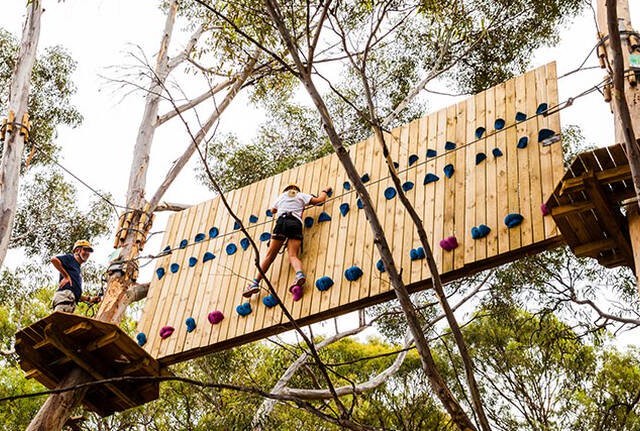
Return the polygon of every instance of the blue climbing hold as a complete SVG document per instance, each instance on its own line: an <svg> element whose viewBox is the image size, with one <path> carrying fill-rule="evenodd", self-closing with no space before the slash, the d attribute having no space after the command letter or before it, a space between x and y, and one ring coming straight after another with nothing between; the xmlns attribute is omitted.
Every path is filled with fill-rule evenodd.
<svg viewBox="0 0 640 431"><path fill-rule="evenodd" d="M205 234L203 233L199 233L195 236L194 241L196 242L200 242L204 240L205 238Z"/></svg>
<svg viewBox="0 0 640 431"><path fill-rule="evenodd" d="M165 274L165 269L162 267L156 269L156 273L158 280L161 280Z"/></svg>
<svg viewBox="0 0 640 431"><path fill-rule="evenodd" d="M381 272L385 272L385 268L382 260L380 259L379 259L376 264L376 268Z"/></svg>
<svg viewBox="0 0 640 431"><path fill-rule="evenodd" d="M278 303L277 299L272 295L271 294L264 297L263 297L262 301L265 306L269 308L271 308L277 305Z"/></svg>
<svg viewBox="0 0 640 431"><path fill-rule="evenodd" d="M437 155L437 151L433 149L427 149L426 156L428 158L436 157Z"/></svg>
<svg viewBox="0 0 640 431"><path fill-rule="evenodd" d="M451 178L453 176L454 172L454 166L451 164L447 164L443 169L444 173L447 178Z"/></svg>
<svg viewBox="0 0 640 431"><path fill-rule="evenodd" d="M216 227L212 227L209 231L209 236L210 238L214 238L218 236L219 232L219 229Z"/></svg>
<svg viewBox="0 0 640 431"><path fill-rule="evenodd" d="M446 151L452 150L456 148L456 144L454 142L448 141L447 141L444 146L445 150L448 150Z"/></svg>
<svg viewBox="0 0 640 431"><path fill-rule="evenodd" d="M389 200L395 197L397 192L396 192L395 188L391 187L385 188L384 195L387 200Z"/></svg>
<svg viewBox="0 0 640 431"><path fill-rule="evenodd" d="M414 188L414 183L410 181L408 181L403 184L402 183L402 188L405 192L409 191Z"/></svg>
<svg viewBox="0 0 640 431"><path fill-rule="evenodd" d="M308 228L312 227L314 223L314 219L311 217L306 217L304 220L304 225L307 229Z"/></svg>
<svg viewBox="0 0 640 431"><path fill-rule="evenodd" d="M321 291L325 291L332 287L334 283L332 279L327 276L323 276L316 280L315 285L317 289Z"/></svg>
<svg viewBox="0 0 640 431"><path fill-rule="evenodd" d="M203 263L214 259L215 257L215 255L211 252L205 252L205 253L203 256Z"/></svg>
<svg viewBox="0 0 640 431"><path fill-rule="evenodd" d="M356 203L358 208L359 209L363 209L364 207L364 205L361 199L359 198L358 198Z"/></svg>
<svg viewBox="0 0 640 431"><path fill-rule="evenodd" d="M475 164L477 165L483 162L487 157L485 153L481 152L479 153L477 153L475 159Z"/></svg>
<svg viewBox="0 0 640 431"><path fill-rule="evenodd" d="M538 142L541 143L546 140L556 135L556 133L552 130L543 128L539 130L538 137Z"/></svg>
<svg viewBox="0 0 640 431"><path fill-rule="evenodd" d="M408 165L411 166L416 163L419 159L419 158L417 155L413 154L409 156L408 161Z"/></svg>
<svg viewBox="0 0 640 431"><path fill-rule="evenodd" d="M322 212L318 217L318 221L319 223L322 222L330 221L331 220L331 216L326 212Z"/></svg>
<svg viewBox="0 0 640 431"><path fill-rule="evenodd" d="M430 183L435 182L439 180L439 177L436 175L432 173L428 173L424 178L423 183L423 185L429 184Z"/></svg>
<svg viewBox="0 0 640 431"><path fill-rule="evenodd" d="M172 263L170 266L170 270L172 273L176 273L179 269L179 264L175 263Z"/></svg>
<svg viewBox="0 0 640 431"><path fill-rule="evenodd" d="M527 119L527 115L524 113L519 111L519 112L516 113L515 119L517 122L521 122L526 120Z"/></svg>
<svg viewBox="0 0 640 431"><path fill-rule="evenodd" d="M236 312L241 316L246 316L251 313L252 309L250 303L248 302L244 302L246 303L241 304L236 307Z"/></svg>
<svg viewBox="0 0 640 431"><path fill-rule="evenodd" d="M145 334L141 332L136 335L137 343L141 347L145 345L147 341L147 338Z"/></svg>
<svg viewBox="0 0 640 431"><path fill-rule="evenodd" d="M347 181L346 180L343 184L343 188L348 191L349 190L351 189L351 186L349 182Z"/></svg>
<svg viewBox="0 0 640 431"><path fill-rule="evenodd" d="M471 235L473 239L479 239L485 237L489 234L491 230L487 225L482 224L476 227L472 227L471 231Z"/></svg>
<svg viewBox="0 0 640 431"><path fill-rule="evenodd" d="M172 252L171 247L172 246L168 245L162 250L161 255L165 255L173 253Z"/></svg>
<svg viewBox="0 0 640 431"><path fill-rule="evenodd" d="M481 139L484 134L486 130L484 127L478 127L475 132L475 136L477 139Z"/></svg>
<svg viewBox="0 0 640 431"><path fill-rule="evenodd" d="M393 165L395 169L399 169L399 163L394 161L393 164Z"/></svg>
<svg viewBox="0 0 640 431"><path fill-rule="evenodd" d="M228 255L232 255L237 251L237 247L235 244L231 243L225 247L225 250Z"/></svg>
<svg viewBox="0 0 640 431"><path fill-rule="evenodd" d="M259 220L257 216L252 214L253 215L250 215L249 219L250 223L255 223L259 221L257 220Z"/></svg>
<svg viewBox="0 0 640 431"><path fill-rule="evenodd" d="M504 128L506 123L505 124L505 120L501 118L497 118L494 123L494 127L496 130L500 130Z"/></svg>
<svg viewBox="0 0 640 431"><path fill-rule="evenodd" d="M348 213L350 208L348 203L342 203L339 207L340 212L342 216L344 216Z"/></svg>
<svg viewBox="0 0 640 431"><path fill-rule="evenodd" d="M519 139L517 144L517 148L522 149L526 148L528 144L528 137L526 136L524 136Z"/></svg>
<svg viewBox="0 0 640 431"><path fill-rule="evenodd" d="M267 209L265 212L266 216L269 217L273 217L273 213L272 213L271 209Z"/></svg>
<svg viewBox="0 0 640 431"><path fill-rule="evenodd" d="M503 156L503 155L502 151L498 148L497 147L492 150L492 153L494 157L498 157Z"/></svg>
<svg viewBox="0 0 640 431"><path fill-rule="evenodd" d="M543 102L538 106L536 110L536 114L539 115L545 113L548 109L548 104Z"/></svg>
<svg viewBox="0 0 640 431"><path fill-rule="evenodd" d="M185 249L188 244L188 240L186 239L184 239L180 242L179 247L181 249Z"/></svg>
<svg viewBox="0 0 640 431"><path fill-rule="evenodd" d="M247 250L249 248L250 244L250 243L249 239L245 237L240 240L240 245L243 250Z"/></svg>
<svg viewBox="0 0 640 431"><path fill-rule="evenodd" d="M425 252L423 247L419 247L415 249L411 249L410 254L410 258L412 261L417 260L423 259L426 257Z"/></svg>
<svg viewBox="0 0 640 431"><path fill-rule="evenodd" d="M241 227L239 222L237 221L235 221L234 224L233 229L236 230L240 229L240 227Z"/></svg>
<svg viewBox="0 0 640 431"><path fill-rule="evenodd" d="M194 318L192 317L188 317L185 321L185 323L187 327L187 332L189 333L193 331L196 327L196 323Z"/></svg>
<svg viewBox="0 0 640 431"><path fill-rule="evenodd" d="M268 232L263 232L260 236L259 238L261 242L269 241L271 238L271 234Z"/></svg>
<svg viewBox="0 0 640 431"><path fill-rule="evenodd" d="M347 268L344 273L345 277L348 281L354 281L361 277L363 275L363 271L360 268L356 266L352 266L352 267Z"/></svg>
<svg viewBox="0 0 640 431"><path fill-rule="evenodd" d="M199 260L195 257L190 257L188 262L189 266L190 267L191 267L195 266L198 261Z"/></svg>
<svg viewBox="0 0 640 431"><path fill-rule="evenodd" d="M504 221L505 225L509 228L512 228L517 226L521 224L524 218L521 214L515 213L510 213L505 217Z"/></svg>
<svg viewBox="0 0 640 431"><path fill-rule="evenodd" d="M370 179L369 175L370 174L366 173L361 177L361 181L364 183L368 182Z"/></svg>
<svg viewBox="0 0 640 431"><path fill-rule="evenodd" d="M333 195L333 190L331 187L327 192L327 196L330 197Z"/></svg>

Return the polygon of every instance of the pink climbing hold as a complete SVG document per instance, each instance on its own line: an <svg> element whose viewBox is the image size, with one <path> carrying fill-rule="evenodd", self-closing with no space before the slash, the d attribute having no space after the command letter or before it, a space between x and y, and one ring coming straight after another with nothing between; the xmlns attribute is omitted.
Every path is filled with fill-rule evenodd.
<svg viewBox="0 0 640 431"><path fill-rule="evenodd" d="M170 326L165 326L163 327L162 327L159 334L162 339L166 339L168 337L174 332L174 328Z"/></svg>
<svg viewBox="0 0 640 431"><path fill-rule="evenodd" d="M295 285L291 287L290 290L293 296L293 301L298 301L302 298L303 294L303 287L298 285Z"/></svg>
<svg viewBox="0 0 640 431"><path fill-rule="evenodd" d="M444 250L449 251L450 251L458 247L458 245L459 245L455 236L450 236L440 241L440 245Z"/></svg>
<svg viewBox="0 0 640 431"><path fill-rule="evenodd" d="M221 322L224 318L224 316L222 312L218 310L217 310L210 312L208 315L208 319L211 324L217 324Z"/></svg>
<svg viewBox="0 0 640 431"><path fill-rule="evenodd" d="M540 205L540 207L542 215L545 216L550 214L551 212L548 206L544 203Z"/></svg>

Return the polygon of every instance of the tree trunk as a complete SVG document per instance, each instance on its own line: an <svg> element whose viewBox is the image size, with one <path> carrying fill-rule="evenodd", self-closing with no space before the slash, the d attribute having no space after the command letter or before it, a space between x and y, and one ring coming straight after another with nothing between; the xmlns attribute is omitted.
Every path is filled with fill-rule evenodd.
<svg viewBox="0 0 640 431"><path fill-rule="evenodd" d="M25 136L19 125L13 125L4 132L4 144L2 158L0 165L0 267L5 259L8 248L16 210L21 162L25 141ZM28 6L29 10L24 24L21 45L12 78L8 105L10 122L13 115L16 123L22 123L24 116L27 112L31 75L35 60L37 47L39 39L41 17L43 10L40 0L32 0Z"/></svg>

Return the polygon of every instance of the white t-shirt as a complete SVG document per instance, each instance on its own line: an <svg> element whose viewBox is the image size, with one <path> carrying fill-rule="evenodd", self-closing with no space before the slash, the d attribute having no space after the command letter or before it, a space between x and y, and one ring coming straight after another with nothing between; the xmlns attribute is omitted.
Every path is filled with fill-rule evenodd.
<svg viewBox="0 0 640 431"><path fill-rule="evenodd" d="M277 209L277 215L279 216L288 212L292 214L302 222L302 216L305 205L308 205L313 196L309 194L304 193L293 190L290 190L279 195L273 204L272 207Z"/></svg>

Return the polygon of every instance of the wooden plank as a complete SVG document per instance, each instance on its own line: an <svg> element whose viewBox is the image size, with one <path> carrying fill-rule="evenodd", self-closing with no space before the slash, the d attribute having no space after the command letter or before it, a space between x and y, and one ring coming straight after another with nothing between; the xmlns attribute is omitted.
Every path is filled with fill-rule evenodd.
<svg viewBox="0 0 640 431"><path fill-rule="evenodd" d="M509 198L507 190L509 191L507 158L506 156L508 143L507 136L509 131L515 130L516 125L515 114L507 111L506 94L506 84L502 83L495 88L496 115L505 120L505 128L495 134L495 148L499 149L503 155L499 157L490 156L494 159L495 168L494 172L495 178L493 189L496 196L496 222L500 227L496 233L497 244L496 253L505 253L509 251L509 234L508 230L500 218L509 213Z"/></svg>
<svg viewBox="0 0 640 431"><path fill-rule="evenodd" d="M487 195L486 182L487 159L474 167L475 183L475 213L476 225L483 224L487 224L492 230L488 237L479 239L474 242L475 246L475 254L474 261L486 258L487 254L487 245L489 240L489 236L495 235L496 225L489 225L487 218L487 210L486 197ZM486 99L486 91L475 96L475 109L476 127L484 127L490 130L489 124L487 122ZM486 136L488 132L485 132L482 138L475 143L475 154L483 153L486 154Z"/></svg>
<svg viewBox="0 0 640 431"><path fill-rule="evenodd" d="M533 242L532 216L531 207L532 207L531 172L533 168L533 162L530 158L532 151L537 151L537 141L538 129L537 122L538 118L535 114L538 104L535 98L535 76L530 74L516 78L516 87L517 97L523 99L525 104L525 111L532 117L525 122L522 134L528 136L529 141L527 147L518 152L519 199L519 207L517 211L510 211L520 213L524 218L523 223L519 226L511 229L521 229L522 246L526 246Z"/></svg>
<svg viewBox="0 0 640 431"><path fill-rule="evenodd" d="M519 197L518 158L520 149L517 148L518 139L522 134L524 129L522 124L517 124L516 127L507 129L506 134L506 146L505 156L507 167L507 182L508 212L519 212ZM524 101L516 95L516 80L515 78L505 82L506 98L506 117L515 120L515 116L517 112L521 112L527 113ZM508 229L509 245L508 250L514 250L520 248L522 243L521 232L520 228Z"/></svg>
<svg viewBox="0 0 640 431"><path fill-rule="evenodd" d="M476 199L476 184L477 180L475 160L475 156L479 150L478 143L475 134L477 127L479 127L476 115L475 98L470 98L466 100L466 137L464 142L466 143L466 167L465 174L466 182L465 187L466 197L465 226L464 234L470 238L470 233L473 227L479 225L485 221L476 219L476 208L479 204ZM476 249L476 240L471 239L465 242L465 264L469 264L475 261Z"/></svg>
<svg viewBox="0 0 640 431"><path fill-rule="evenodd" d="M469 236L469 232L466 228L465 223L466 217L466 178L467 170L466 149L465 145L467 141L467 121L466 104L462 102L456 104L456 121L455 138L451 141L457 145L456 149L452 150L455 156L455 161L454 166L456 170L454 174L455 190L454 225L452 228L451 235L455 236L459 245L453 252L454 256L454 269L459 269L463 267L465 262L465 249Z"/></svg>
<svg viewBox="0 0 640 431"><path fill-rule="evenodd" d="M616 244L615 240L609 238L581 245L573 248L574 254L578 257L597 257L600 252L604 250L616 248Z"/></svg>
<svg viewBox="0 0 640 431"><path fill-rule="evenodd" d="M552 177L551 171L545 176L541 170L541 158L547 157L551 151L551 146L544 146L538 142L537 137L538 133L535 133L536 139L528 148L530 181L530 223L532 227L532 237L535 242L541 241L545 239L545 230L543 217L540 207L545 200L543 194L542 179L545 177ZM535 70L527 83L528 98L534 98L536 106L543 102L547 103L549 107L555 106L557 104L547 99L545 68L541 67ZM538 131L543 128L549 128L549 123L546 116L541 115L536 117ZM529 96L529 91L532 85L535 88L534 93ZM560 142L552 145L561 145ZM553 187L550 183L548 186Z"/></svg>
<svg viewBox="0 0 640 431"><path fill-rule="evenodd" d="M485 174L485 183L484 200L486 224L492 228L492 232L486 239L486 257L492 257L496 255L498 251L498 241L499 237L504 230L504 225L501 220L505 216L498 213L497 169L497 164L498 160L494 157L492 152L496 145L496 135L503 135L504 131L495 129L495 123L498 118L502 118L505 113L497 111L497 95L494 87L485 91L485 120L488 135L485 141L484 151L487 157L486 161L482 163Z"/></svg>
<svg viewBox="0 0 640 431"><path fill-rule="evenodd" d="M401 168L404 168L401 178L403 184L409 181L415 184L413 188L405 193L409 201L413 206L416 212L422 220L421 213L422 203L424 199L424 188L421 184L421 180L424 176L424 170L421 171L423 175L416 175L417 169L416 163L410 167L409 168L408 161L410 155L416 155L420 154L424 157L422 149L420 146L420 130L421 124L420 120L413 120L408 126L406 145L406 157L401 158ZM415 226L411 220L410 216L407 212L407 223L410 223L405 230L403 240L405 244L419 244L419 239ZM412 265L410 273L407 274L407 283L415 283L421 280L422 268L416 265ZM377 259L372 262L372 271L376 271L375 266ZM417 164L422 162L418 159Z"/></svg>
<svg viewBox="0 0 640 431"><path fill-rule="evenodd" d="M616 182L626 180L631 178L631 174L629 165L625 165L623 166L619 166L605 171L595 172L595 177L598 182L607 184L608 183ZM564 180L560 191L560 195L578 192L584 190L584 179L589 178L589 174L585 174L577 177Z"/></svg>
<svg viewBox="0 0 640 431"><path fill-rule="evenodd" d="M442 179L442 173L437 170L437 162L438 156L431 158L427 158L426 167L426 173L438 176L440 180L422 186L424 177L418 179L419 186L424 187L425 195L425 210L423 220L427 239L430 244L434 244L435 234L435 220L437 213L437 202L436 198L437 192L437 185ZM427 129L427 148L437 150L439 148L438 143L438 112L429 115ZM427 266L422 264L422 262L418 262L421 270L423 280L431 278L431 274ZM411 244L412 249L418 244Z"/></svg>
<svg viewBox="0 0 640 431"><path fill-rule="evenodd" d="M437 112L437 127L436 148L438 148L438 155L436 159L436 165L435 172L441 179L435 183L434 222L433 235L429 242L439 273L442 272L442 264L443 250L439 247L434 247L434 244L438 244L443 237L444 223L444 218L446 207L446 186L449 182L444 173L444 169L446 156L443 151L444 145L447 139L447 110L445 109ZM426 259L414 262L428 268ZM413 245L417 248L421 244L417 242Z"/></svg>

